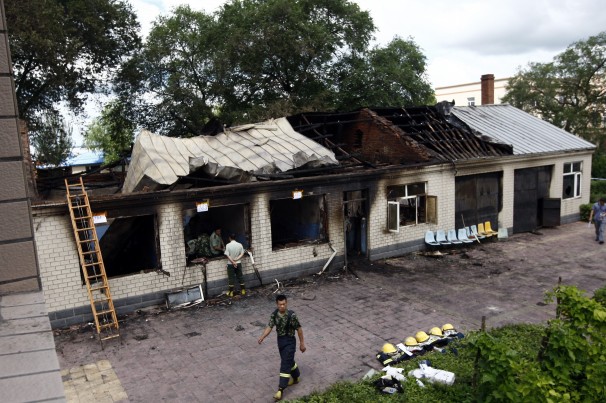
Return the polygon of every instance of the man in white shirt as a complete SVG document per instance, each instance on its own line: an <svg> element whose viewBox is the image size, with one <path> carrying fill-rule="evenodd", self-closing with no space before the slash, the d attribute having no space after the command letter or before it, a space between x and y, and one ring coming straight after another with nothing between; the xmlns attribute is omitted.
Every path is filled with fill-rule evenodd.
<svg viewBox="0 0 606 403"><path fill-rule="evenodd" d="M233 233L229 235L230 242L225 247L225 253L224 253L228 260L227 269L229 288L227 295L231 298L234 294L234 281L236 276L239 282L241 291L241 295L245 295L246 293L244 281L242 273L241 259L245 252L243 246L235 240L235 234Z"/></svg>

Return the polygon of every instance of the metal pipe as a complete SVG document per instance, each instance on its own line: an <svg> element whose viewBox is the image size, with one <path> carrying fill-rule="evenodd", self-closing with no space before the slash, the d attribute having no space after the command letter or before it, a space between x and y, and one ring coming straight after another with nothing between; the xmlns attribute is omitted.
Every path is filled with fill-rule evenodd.
<svg viewBox="0 0 606 403"><path fill-rule="evenodd" d="M335 256L337 252L338 251L334 248L333 248L331 243L329 243L329 246L333 251L332 255L330 257L326 263L323 268L318 274L319 275L321 275L329 265Z"/></svg>

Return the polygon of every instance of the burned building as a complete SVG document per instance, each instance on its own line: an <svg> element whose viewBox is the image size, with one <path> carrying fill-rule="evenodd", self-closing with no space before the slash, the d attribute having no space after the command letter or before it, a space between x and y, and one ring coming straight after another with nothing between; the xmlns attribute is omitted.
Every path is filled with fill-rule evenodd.
<svg viewBox="0 0 606 403"><path fill-rule="evenodd" d="M593 145L507 105L459 108L427 107L366 109L344 113L309 113L228 129L219 135L189 139L174 139L143 132L137 140L122 192L91 197L92 211L104 215L106 222L96 226L117 310L122 313L164 301L166 291L206 282L208 295L217 295L226 289L225 258L209 256L205 267L195 262L204 254L205 239L215 228L223 228L223 234L235 233L238 240L253 252L256 267L263 281L271 282L343 267L353 255L372 260L398 255L423 248L425 231L455 228L490 220L494 227L517 231L516 213L534 217L533 229L545 224L541 202L559 200L557 216L563 222L578 218L578 205L587 202ZM54 327L86 320L90 314L65 201L43 202L32 207L42 282ZM242 260L247 284L259 284L250 260ZM524 213L518 206L532 200L534 213Z"/></svg>

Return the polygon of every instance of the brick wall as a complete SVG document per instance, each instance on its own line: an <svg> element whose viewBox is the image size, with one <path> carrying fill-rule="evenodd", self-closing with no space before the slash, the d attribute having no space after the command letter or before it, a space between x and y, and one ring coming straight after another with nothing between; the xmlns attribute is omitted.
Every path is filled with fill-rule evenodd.
<svg viewBox="0 0 606 403"><path fill-rule="evenodd" d="M583 160L584 166L582 198L562 200L562 217L574 217L582 203L587 203L590 176L591 154L516 161L460 166L445 164L406 172L392 173L379 180L303 189L305 194L325 195L327 213L329 218L328 235L331 244L338 252L328 270L336 270L342 267L344 246L342 192L367 189L369 197L368 248L371 260L398 255L424 248L424 235L427 230L449 229L455 226L455 175L467 175L503 171L503 208L499 215L498 227L513 228L513 178L515 169L554 164L551 197L561 197L562 165L566 162ZM53 326L60 326L88 319L86 314L90 311L86 289L82 286L76 248L69 218L65 212L47 211L42 206L34 211L34 225L43 287ZM203 282L201 266L186 266L183 232L182 208L180 204L158 206L157 221L162 269L171 275L152 272L135 274L110 279L110 286L118 312L128 312L144 306L161 303L165 292ZM251 229L251 244L254 248L255 262L265 284L319 272L333 252L328 243L304 245L272 251L272 244L269 202L276 194L265 193L250 196L249 203ZM423 224L401 227L399 234L387 231L387 186L410 184L426 181L428 195L437 196L438 224ZM212 259L207 266L208 294L216 295L225 290L227 283L225 259ZM258 284L250 260L243 258L243 270L247 284L253 286Z"/></svg>
<svg viewBox="0 0 606 403"><path fill-rule="evenodd" d="M417 143L413 141L398 128L386 119L369 110L365 109L360 112L359 119L365 121L346 126L343 132L344 143L348 144L346 148L356 154L359 154L363 160L370 161L377 163L389 163L396 164L428 161L430 157L426 149L420 147Z"/></svg>
<svg viewBox="0 0 606 403"><path fill-rule="evenodd" d="M405 173L379 181L376 186L376 195L371 207L371 216L369 220L369 248L371 252L371 258L375 259L393 256L423 248L425 232L429 230L446 229L454 227L454 172L451 165L434 166L421 170ZM426 223L401 227L399 233L390 232L387 227L387 186L410 184L418 182L427 182L427 195L437 196L437 224Z"/></svg>

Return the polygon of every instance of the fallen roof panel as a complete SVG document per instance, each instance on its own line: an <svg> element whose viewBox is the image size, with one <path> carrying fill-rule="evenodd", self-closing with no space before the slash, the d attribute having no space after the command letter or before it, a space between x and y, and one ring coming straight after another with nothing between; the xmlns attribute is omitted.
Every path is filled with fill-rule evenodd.
<svg viewBox="0 0 606 403"><path fill-rule="evenodd" d="M235 127L215 136L200 136L187 139L175 138L157 135L144 130L139 135L133 149L131 162L123 188L123 194L139 190L146 186L156 189L172 185L181 177L185 177L195 172L201 172L211 177L241 181L254 180L254 174L261 174L285 172L302 167L338 166L334 153L316 142L296 132L285 117L260 123Z"/></svg>

